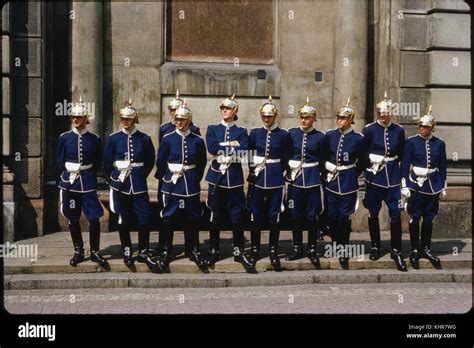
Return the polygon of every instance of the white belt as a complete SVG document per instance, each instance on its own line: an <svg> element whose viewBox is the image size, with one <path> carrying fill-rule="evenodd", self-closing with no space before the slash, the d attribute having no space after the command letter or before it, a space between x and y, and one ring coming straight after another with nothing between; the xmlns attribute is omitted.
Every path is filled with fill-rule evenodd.
<svg viewBox="0 0 474 348"><path fill-rule="evenodd" d="M278 163L282 160L278 158L279 159L267 159L266 158L265 163Z"/></svg>
<svg viewBox="0 0 474 348"><path fill-rule="evenodd" d="M197 167L196 166L195 164L188 165L177 163L169 163L168 161L168 168L172 173L171 181L175 184L176 184L178 180L183 174L183 172Z"/></svg>
<svg viewBox="0 0 474 348"><path fill-rule="evenodd" d="M396 156L390 157L384 157L384 161L387 162L396 160L398 158L397 154Z"/></svg>
<svg viewBox="0 0 474 348"><path fill-rule="evenodd" d="M80 166L80 170L86 170L92 168L92 164L87 164L89 165L84 165Z"/></svg>
<svg viewBox="0 0 474 348"><path fill-rule="evenodd" d="M306 168L318 166L319 164L319 162L307 163L304 162L302 165L302 168Z"/></svg>
<svg viewBox="0 0 474 348"><path fill-rule="evenodd" d="M142 162L131 162L130 165L132 167L140 167L144 166L144 163ZM117 169L117 166L115 162L114 161L114 165Z"/></svg>
<svg viewBox="0 0 474 348"><path fill-rule="evenodd" d="M357 165L353 164L348 165L336 166L336 170L338 171L350 169L355 167Z"/></svg>

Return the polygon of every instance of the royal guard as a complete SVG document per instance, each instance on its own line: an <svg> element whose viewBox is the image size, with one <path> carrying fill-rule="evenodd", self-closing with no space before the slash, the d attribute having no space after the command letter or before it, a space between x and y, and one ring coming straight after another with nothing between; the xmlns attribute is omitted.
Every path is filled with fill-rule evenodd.
<svg viewBox="0 0 474 348"><path fill-rule="evenodd" d="M351 126L354 122L355 113L353 109L350 105L350 98L345 105L336 113L336 120L337 128L329 130L326 134L323 140L322 153L322 159L324 163L323 172L326 180L325 187L327 198L328 223L333 243L336 243L336 249L344 248L345 253L338 258L342 267L347 269L349 258L347 251L347 247L349 242L351 229L350 216L356 211L358 200L358 177L363 170L363 166L359 160L362 156L362 143L363 135L353 130Z"/></svg>
<svg viewBox="0 0 474 348"><path fill-rule="evenodd" d="M176 130L164 136L158 151L157 162L157 173L158 179L163 181L162 191L164 207L160 214L164 222L161 230L163 247L160 257L160 266L166 270L173 258L172 248L174 231L180 221L184 221L184 229L186 250L185 251L191 261L195 262L202 272L207 272L207 262L200 252L199 247L199 221L202 211L200 203L200 182L203 176L207 161L206 154L206 148L203 138L189 129L192 121L192 112L185 102L176 110L175 117Z"/></svg>
<svg viewBox="0 0 474 348"><path fill-rule="evenodd" d="M91 260L97 263L105 269L109 269L109 264L100 253L100 225L99 220L103 215L103 210L97 195L97 173L100 167L102 159L102 144L99 136L89 131L86 126L89 122L88 115L88 110L81 97L79 102L72 105L71 116L72 130L64 133L59 138L56 153L56 159L57 165L61 172L59 183L61 212L69 221L69 228L74 247L74 255L70 261L71 266L75 266L84 260L84 247L80 224L80 218L82 211L89 222Z"/></svg>
<svg viewBox="0 0 474 348"><path fill-rule="evenodd" d="M244 221L243 217L245 206L244 180L241 160L247 155L248 145L248 135L246 129L235 124L238 118L238 104L234 95L229 98L225 98L220 105L222 121L216 125L209 125L206 134L207 149L213 157L205 179L209 183L207 205L211 210L210 245L210 252L208 261L209 265L214 265L220 258L219 246L220 242L220 230L225 216L229 216L232 225L233 239L233 248L234 260L241 263L248 273L256 273L255 267L244 252L244 234L243 229Z"/></svg>
<svg viewBox="0 0 474 348"><path fill-rule="evenodd" d="M138 219L138 253L137 262L146 263L152 272L159 271L158 264L149 256L149 243L151 219L151 209L148 192L147 178L154 166L155 150L149 135L138 130L136 126L139 122L137 109L133 108L131 99L127 106L120 110L120 122L122 129L110 135L104 153L104 173L110 186L110 208L113 213L119 214L119 234L124 256L124 263L128 266L133 266L132 245L130 235L130 220L135 212Z"/></svg>
<svg viewBox="0 0 474 348"><path fill-rule="evenodd" d="M289 183L288 190L288 200L293 222L293 251L285 257L287 261L295 260L303 257L303 238L302 231L305 224L308 226L308 241L307 256L313 263L318 261L317 248L318 231L317 218L318 214L321 214L324 208L324 198L319 169L320 162L322 141L325 135L324 133L315 129L313 125L316 121L317 110L315 106L309 104L309 98L307 98L306 104L299 109L298 113L300 120L300 126L289 130L293 145L292 157L289 161L289 170L286 178Z"/></svg>
<svg viewBox="0 0 474 348"><path fill-rule="evenodd" d="M268 219L270 231L268 248L270 261L275 271L281 271L281 266L278 254L279 228L280 214L284 209L285 172L288 168L288 162L291 158L293 149L290 135L287 131L278 127L276 122L278 110L270 95L268 101L261 106L259 112L264 125L263 127L252 129L249 136L250 170L248 179L249 183L247 202L251 215L251 237L252 261L254 265L260 257L261 245L261 230L264 218Z"/></svg>
<svg viewBox="0 0 474 348"><path fill-rule="evenodd" d="M413 268L419 269L419 258L427 258L435 268L441 268L440 260L432 254L430 249L433 226L433 219L437 216L439 208L439 199L446 197L447 183L447 159L445 142L432 134L435 128L436 122L435 118L431 113L431 105L428 113L420 118L418 122L419 131L417 135L408 138L406 142L401 166L402 180L402 186L401 193L407 201L407 211L410 216L409 229L411 245L411 253L409 258ZM420 240L420 231L419 222L423 218L421 226L421 243Z"/></svg>
<svg viewBox="0 0 474 348"><path fill-rule="evenodd" d="M183 100L180 97L179 90L177 90L175 97L169 102L168 107L168 113L171 121L162 124L159 129L159 133L158 144L161 145L162 140L165 135L173 132L176 128L176 126L174 118L176 110L183 104ZM162 181L158 181L158 186L157 199L159 212L163 207L163 203L162 199L163 195L161 191L162 185L163 185ZM201 135L200 128L191 122L189 126L190 130L197 135ZM161 252L162 246L162 233L159 233L158 252ZM155 172L155 179L159 180L158 176L158 172Z"/></svg>
<svg viewBox="0 0 474 348"><path fill-rule="evenodd" d="M372 247L369 258L375 261L381 257L381 243L379 219L379 214L383 201L387 205L390 219L391 253L391 257L400 271L408 271L402 256L402 244L401 211L403 207L401 200L400 183L400 162L402 158L405 141L405 132L401 126L392 122L392 103L385 91L384 99L377 104L377 120L365 126L362 133L364 137L363 141L366 167L365 172L365 195L363 201L364 206L369 210L368 224Z"/></svg>
<svg viewBox="0 0 474 348"><path fill-rule="evenodd" d="M160 145L164 136L172 132L176 129L176 126L174 118L176 111L183 103L183 101L180 97L179 90L177 90L176 93L175 98L172 99L168 105L168 110L170 121L164 123L160 126L159 133L159 143ZM189 126L190 131L198 135L201 135L200 128L191 122Z"/></svg>

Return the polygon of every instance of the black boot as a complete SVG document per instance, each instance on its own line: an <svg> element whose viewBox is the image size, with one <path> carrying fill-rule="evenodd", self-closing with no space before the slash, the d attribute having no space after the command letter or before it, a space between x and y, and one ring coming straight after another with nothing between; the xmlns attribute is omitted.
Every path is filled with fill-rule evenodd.
<svg viewBox="0 0 474 348"><path fill-rule="evenodd" d="M319 262L319 257L317 253L317 239L318 233L319 231L316 223L310 223L308 231L308 239L307 256L308 258L312 263Z"/></svg>
<svg viewBox="0 0 474 348"><path fill-rule="evenodd" d="M278 246L279 236L280 232L278 224L270 224L269 239L269 257L272 265L275 271L280 272L282 271L280 261L278 254Z"/></svg>
<svg viewBox="0 0 474 348"><path fill-rule="evenodd" d="M292 230L293 238L293 251L288 254L287 254L285 259L288 261L291 261L303 258L304 254L303 255L303 250L302 221L299 219L295 219L293 222L293 232Z"/></svg>
<svg viewBox="0 0 474 348"><path fill-rule="evenodd" d="M338 220L338 228L336 236L336 240L337 244L343 245L344 249L344 255L339 257L339 261L343 269L349 269L349 255L347 254L348 250L351 228L351 220L347 218L342 218Z"/></svg>
<svg viewBox="0 0 474 348"><path fill-rule="evenodd" d="M377 217L369 217L368 219L369 233L371 240L371 251L369 257L370 260L374 261L378 260L381 256L381 246L380 231L379 218Z"/></svg>
<svg viewBox="0 0 474 348"><path fill-rule="evenodd" d="M192 226L188 224L186 229L190 240L190 246L189 259L195 263L202 272L207 273L209 272L207 268L208 261L201 255L199 248L199 231L197 226Z"/></svg>
<svg viewBox="0 0 474 348"><path fill-rule="evenodd" d="M398 270L404 272L408 271L406 264L402 256L402 252L396 249L392 249L391 256L392 259L394 260Z"/></svg>
<svg viewBox="0 0 474 348"><path fill-rule="evenodd" d="M426 221L424 220L421 227L421 250L420 257L427 259L430 261L434 268L441 270L442 266L439 258L435 257L430 250L433 225L432 221Z"/></svg>
<svg viewBox="0 0 474 348"><path fill-rule="evenodd" d="M420 255L419 250L420 252L419 227L419 223L417 222L410 222L409 226L409 230L411 246L411 251L409 259L411 264L414 269L418 269L420 268L419 263Z"/></svg>
<svg viewBox="0 0 474 348"><path fill-rule="evenodd" d="M257 261L260 259L261 255L261 233L260 224L256 223L257 222L252 222L251 225L251 261L255 267Z"/></svg>
<svg viewBox="0 0 474 348"><path fill-rule="evenodd" d="M159 265L162 270L169 272L169 266L170 262L174 259L172 248L173 243L174 231L171 221L163 221L161 234L162 236L162 251L159 258Z"/></svg>
<svg viewBox="0 0 474 348"><path fill-rule="evenodd" d="M211 223L210 234L210 247L208 263L209 266L213 266L214 264L220 260L219 244L220 238L220 230L218 221L212 221Z"/></svg>
<svg viewBox="0 0 474 348"><path fill-rule="evenodd" d="M146 225L138 225L138 240L139 250L137 258L137 262L145 263L149 269L153 272L158 272L159 268L158 263L153 260L149 254L149 242L150 236L149 227Z"/></svg>
<svg viewBox="0 0 474 348"><path fill-rule="evenodd" d="M123 257L125 265L130 266L128 267L133 266L133 258L132 247L129 228L128 227L128 223L124 221L118 226L119 231L119 235L123 252Z"/></svg>
<svg viewBox="0 0 474 348"><path fill-rule="evenodd" d="M338 224L338 220L328 219L329 233L331 238L331 242L333 243L337 241L337 237L339 225Z"/></svg>
<svg viewBox="0 0 474 348"><path fill-rule="evenodd" d="M91 221L90 224L90 237L91 261L96 262L100 266L106 270L110 270L110 266L107 261L100 253L100 225L99 221Z"/></svg>
<svg viewBox="0 0 474 348"><path fill-rule="evenodd" d="M70 266L75 266L80 263L84 261L84 252L83 241L79 222L74 222L69 224L69 226L72 242L73 240L74 250L74 254L70 261Z"/></svg>

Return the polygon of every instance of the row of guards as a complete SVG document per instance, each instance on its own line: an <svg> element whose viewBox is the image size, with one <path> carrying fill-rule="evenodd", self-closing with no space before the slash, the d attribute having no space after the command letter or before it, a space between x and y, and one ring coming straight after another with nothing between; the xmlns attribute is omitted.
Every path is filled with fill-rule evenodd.
<svg viewBox="0 0 474 348"><path fill-rule="evenodd" d="M377 120L365 127L361 134L352 129L355 113L349 101L336 113L336 128L325 133L314 128L318 109L308 101L299 110L299 127L286 130L277 126L278 109L271 97L258 110L264 126L251 129L249 135L246 129L237 125L239 107L234 95L224 99L220 105L221 123L208 126L205 140L201 137L199 128L192 122L192 111L178 93L168 106L171 120L160 127L157 156L150 136L136 128L140 116L130 101L120 112L121 129L108 137L104 152L100 137L87 130L89 112L82 99L72 107L72 130L60 135L57 151L57 164L61 172L59 183L62 214L68 219L75 252L70 262L73 267L84 260L84 246L79 221L82 211L90 224L91 260L110 270L108 262L100 253L100 218L104 214L97 195L97 174L101 166L110 188L110 210L119 216L119 233L125 265L132 266L135 260L144 263L154 272L169 271L169 265L173 258L173 233L178 223L184 223L185 253L203 272L220 260L220 232L224 218L230 216L233 236L233 257L250 273L256 273L256 263L261 256L261 232L264 220L269 224L269 258L274 271L282 271L278 253L280 215L284 209L285 187L288 182L287 200L291 205L293 249L285 258L291 261L304 257L302 229L307 226L308 232L306 256L314 263L318 261L318 215L325 211L327 215L327 224L333 244L347 251L351 228L350 220L358 202L358 176L364 172L365 190L363 204L369 211L368 223L371 242L370 260L378 260L382 255L379 216L383 201L387 205L390 218L391 257L400 271L408 271L402 253L401 211L406 209L410 217L409 230L411 245L410 262L413 268L419 268L419 258L427 258L437 268L441 268L440 260L431 253L430 248L434 217L438 214L439 200L446 195L446 176L447 166L445 141L432 135L437 121L430 111L418 120L418 134L406 139L403 127L392 121L392 102L386 95L377 105ZM158 258L154 258L149 251L151 218L151 210L146 179L156 166L155 178L159 180L159 204L163 225L159 232ZM207 204L211 211L209 256L205 257L200 253L198 221L201 215L200 186L207 164L207 151L213 156L204 180L209 184ZM244 209L250 210L251 254L244 252ZM138 219L138 255L134 259L130 234L130 221L134 213ZM241 152L250 152L248 191L245 196ZM348 267L349 255L343 255L338 259L344 269Z"/></svg>

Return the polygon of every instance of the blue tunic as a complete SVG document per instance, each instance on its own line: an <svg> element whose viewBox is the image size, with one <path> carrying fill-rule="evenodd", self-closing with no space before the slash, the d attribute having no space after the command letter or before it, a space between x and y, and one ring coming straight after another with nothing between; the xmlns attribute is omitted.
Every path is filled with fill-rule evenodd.
<svg viewBox="0 0 474 348"><path fill-rule="evenodd" d="M104 152L104 173L111 188L126 194L138 194L148 191L147 182L147 178L151 171L154 165L155 155L155 150L150 136L134 128L130 133L123 129L110 135ZM123 160L130 160L133 166L130 173L123 183L119 180L120 171L114 165L115 161L121 161Z"/></svg>
<svg viewBox="0 0 474 348"><path fill-rule="evenodd" d="M410 190L416 190L421 193L431 195L439 193L445 188L447 176L447 164L446 147L445 143L442 139L432 136L428 139L423 138L420 134L407 138L401 168L402 177L405 179L406 185ZM417 185L416 181L417 177L410 166L417 167L426 168L432 171L424 182L421 188Z"/></svg>
<svg viewBox="0 0 474 348"><path fill-rule="evenodd" d="M248 135L246 129L238 126L234 123L228 124L222 123L215 125L209 125L206 134L206 140L208 152L215 157L219 155L229 156L236 155L236 157L227 169L223 176L219 169L220 165L216 157L212 160L205 179L209 183L220 187L229 188L243 186L244 182L242 164L235 160L247 155L246 152L248 148ZM228 143L232 141L238 141L239 145L235 147L230 147Z"/></svg>
<svg viewBox="0 0 474 348"><path fill-rule="evenodd" d="M174 131L175 131L176 127L172 120L161 125L159 131L159 144L161 144L161 142L164 136ZM191 122L190 126L189 127L190 131L196 134L201 135L200 130L200 128Z"/></svg>
<svg viewBox="0 0 474 348"><path fill-rule="evenodd" d="M183 132L176 130L164 136L158 151L157 162L156 160L157 170L156 177L163 181L162 192L171 195L187 197L200 194L200 182L203 176L207 161L206 154L206 147L202 137L190 131ZM173 174L168 165L169 163L176 164L182 164L188 166L196 166L184 171L177 180L175 185L172 181Z"/></svg>
<svg viewBox="0 0 474 348"><path fill-rule="evenodd" d="M336 194L343 195L352 193L358 191L358 177L363 170L363 163L357 160L363 156L362 152L363 150L362 143L363 135L350 128L343 132L339 128L328 130L323 140L322 149L322 156L323 166L326 161L338 166L342 166L355 165L355 167L340 171L336 178L330 182L326 184L326 189ZM326 169L323 169L325 174Z"/></svg>
<svg viewBox="0 0 474 348"><path fill-rule="evenodd" d="M73 192L90 192L97 189L97 173L100 167L102 159L102 144L99 136L85 129L80 132L73 127L73 130L63 133L59 138L56 153L56 160L57 166L61 172L58 187ZM66 170L65 162L79 163L83 166L91 166L91 168L82 170L72 185L69 183L70 173Z"/></svg>
<svg viewBox="0 0 474 348"><path fill-rule="evenodd" d="M249 136L249 146L250 156L256 155L262 157L272 160L279 160L279 162L271 163L267 163L262 171L256 178L254 174L255 170L255 166L250 165L250 174L248 178L249 183L263 189L271 189L285 187L284 173L288 168L288 162L292 155L292 141L288 131L280 128L275 125L269 128L263 127L252 129Z"/></svg>
<svg viewBox="0 0 474 348"><path fill-rule="evenodd" d="M299 127L289 129L289 133L292 139L293 150L291 160L302 161L305 163L315 163L320 161L322 141L325 135L323 132L313 129L309 132L305 132ZM321 184L320 173L319 167L324 164L318 163L320 165L301 168L301 174L297 176L295 180L292 184L294 187L306 188L318 186ZM287 171L287 180L290 180L291 171Z"/></svg>
<svg viewBox="0 0 474 348"><path fill-rule="evenodd" d="M397 157L395 160L387 161L384 168L375 175L369 171L365 171L365 180L375 185L387 188L401 185L400 169L399 164L402 158L405 141L405 134L404 130L400 125L392 123L386 127L378 122L373 122L365 127L362 133L364 136L364 147L365 163L369 169L372 165L369 159L369 154L380 155L389 158Z"/></svg>

